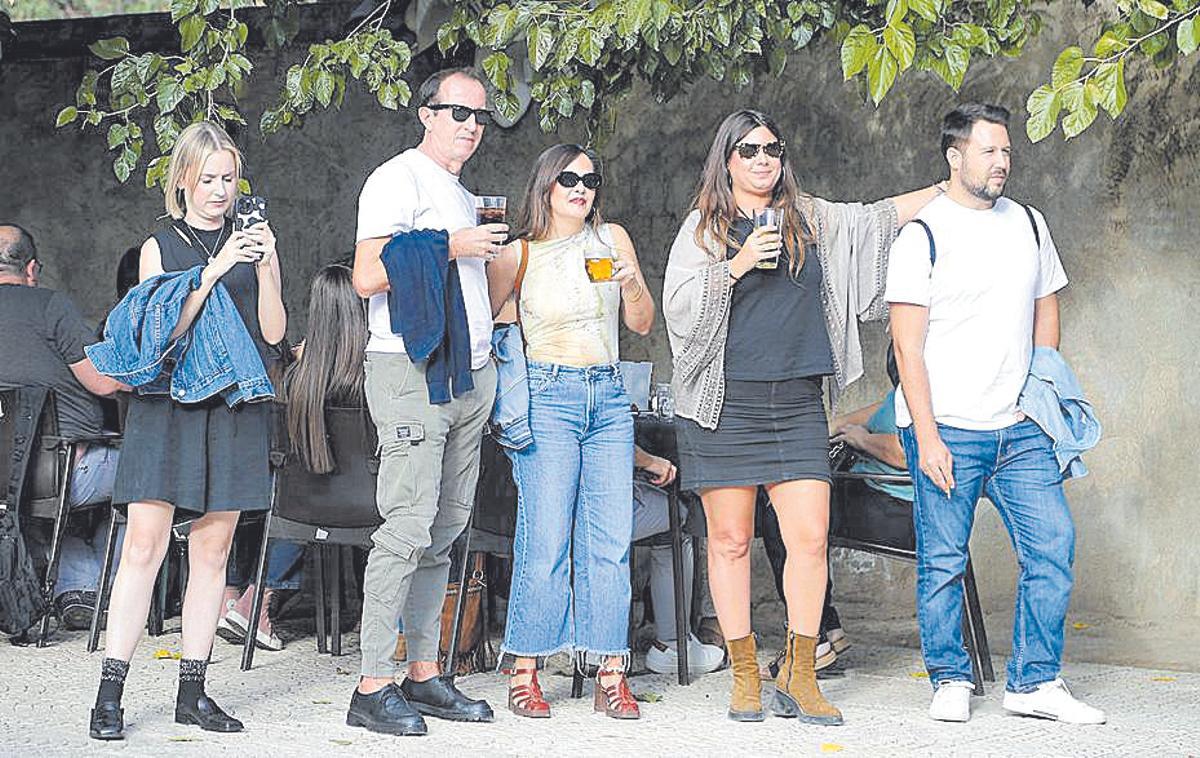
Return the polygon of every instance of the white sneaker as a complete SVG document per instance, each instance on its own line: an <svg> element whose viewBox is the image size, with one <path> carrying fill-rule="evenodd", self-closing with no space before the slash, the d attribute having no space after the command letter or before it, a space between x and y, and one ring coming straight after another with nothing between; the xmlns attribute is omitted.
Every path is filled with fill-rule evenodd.
<svg viewBox="0 0 1200 758"><path fill-rule="evenodd" d="M827 640L823 636L815 648L814 656L815 654L814 670L819 671L823 670L834 664L837 660L838 654L831 640Z"/></svg>
<svg viewBox="0 0 1200 758"><path fill-rule="evenodd" d="M929 710L929 715L931 719L942 721L957 722L967 722L970 717L970 696L974 689L974 683L967 681L946 681L940 683L935 691Z"/></svg>
<svg viewBox="0 0 1200 758"><path fill-rule="evenodd" d="M699 675L715 671L724 660L724 651L718 647L701 643L694 635L688 634L687 653L689 674ZM646 657L646 666L650 671L661 674L672 674L678 672L678 656L674 645L667 645L656 640L651 646Z"/></svg>
<svg viewBox="0 0 1200 758"><path fill-rule="evenodd" d="M1005 692L1003 703L1004 709L1017 714L1044 718L1078 724L1102 724L1106 722L1106 716L1104 712L1088 705L1073 697L1062 679L1057 677L1055 680L1039 685L1036 690L1026 693Z"/></svg>

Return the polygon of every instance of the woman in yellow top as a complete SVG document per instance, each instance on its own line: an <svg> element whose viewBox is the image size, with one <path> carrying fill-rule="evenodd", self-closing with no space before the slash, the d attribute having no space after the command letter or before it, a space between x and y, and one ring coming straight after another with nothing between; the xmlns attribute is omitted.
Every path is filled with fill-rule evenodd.
<svg viewBox="0 0 1200 758"><path fill-rule="evenodd" d="M533 442L522 450L509 450L519 494L513 571L503 652L515 658L508 705L515 714L537 718L551 715L536 678L536 659L567 649L600 659L594 708L615 718L639 718L639 710L624 678L628 658L627 621L630 601L629 554L632 531L633 420L618 364L618 323L622 315L626 326L638 334L647 334L654 319L654 305L628 234L619 225L603 223L597 206L603 179L594 155L578 145L556 145L541 154L533 167L516 225L518 241L508 246L489 272L493 307L497 311L512 293L523 250L528 261L517 295L518 313L526 343Z"/></svg>

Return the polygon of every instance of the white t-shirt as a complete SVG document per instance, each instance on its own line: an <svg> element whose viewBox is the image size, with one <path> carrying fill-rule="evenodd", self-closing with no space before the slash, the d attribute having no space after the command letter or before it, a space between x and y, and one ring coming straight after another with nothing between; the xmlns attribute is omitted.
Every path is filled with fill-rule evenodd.
<svg viewBox="0 0 1200 758"><path fill-rule="evenodd" d="M424 229L444 230L450 233L476 225L475 197L461 185L457 176L447 171L418 149L412 148L383 163L368 177L359 197L356 241L391 236L396 233ZM492 322L484 260L480 258L458 258L459 275L471 340L472 368L482 368L489 360ZM392 331L388 306L388 292L383 292L370 296L368 314L370 336L366 349L370 352L403 353L405 349L401 336Z"/></svg>
<svg viewBox="0 0 1200 758"><path fill-rule="evenodd" d="M1043 217L1033 209L1041 242L1039 247L1024 206L1002 197L988 211L968 208L940 195L916 215L929 226L936 244L936 262L931 267L929 238L919 224L906 224L891 247L885 298L890 303L909 303L929 307L929 320L924 352L936 422L973 431L1005 428L1021 420L1016 404L1031 365L1034 300L1057 292L1067 284L1067 278ZM896 420L899 427L911 426L912 420L902 387L896 393Z"/></svg>

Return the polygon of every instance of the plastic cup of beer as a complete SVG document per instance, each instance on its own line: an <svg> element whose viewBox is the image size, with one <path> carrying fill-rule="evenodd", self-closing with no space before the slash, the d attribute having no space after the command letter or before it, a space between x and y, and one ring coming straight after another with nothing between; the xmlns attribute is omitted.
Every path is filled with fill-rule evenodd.
<svg viewBox="0 0 1200 758"><path fill-rule="evenodd" d="M505 223L506 209L506 196L477 196L476 202L477 225L500 223Z"/></svg>
<svg viewBox="0 0 1200 758"><path fill-rule="evenodd" d="M585 268L590 281L594 283L602 283L611 281L613 277L615 256L612 250L606 247L597 245L585 253Z"/></svg>
<svg viewBox="0 0 1200 758"><path fill-rule="evenodd" d="M767 226L778 228L780 224L780 215L779 208L769 207L756 210L753 217L754 225L755 229ZM779 250L774 257L762 259L755 264L755 268L772 270L778 268Z"/></svg>

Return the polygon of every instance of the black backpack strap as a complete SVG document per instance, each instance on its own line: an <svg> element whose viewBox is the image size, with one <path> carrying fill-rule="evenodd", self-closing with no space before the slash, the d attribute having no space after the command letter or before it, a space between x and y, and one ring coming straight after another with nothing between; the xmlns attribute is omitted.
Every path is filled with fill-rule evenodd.
<svg viewBox="0 0 1200 758"><path fill-rule="evenodd" d="M923 228L929 241L929 255L931 267L936 263L937 252L936 251L936 246L932 232L927 223L920 219L912 219L913 223L917 224Z"/></svg>
<svg viewBox="0 0 1200 758"><path fill-rule="evenodd" d="M1023 207L1027 215L1033 230L1035 241L1039 250L1041 245L1039 228L1036 219L1030 206L1025 205Z"/></svg>

